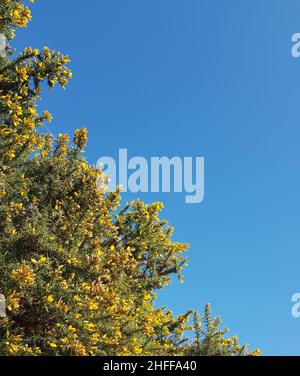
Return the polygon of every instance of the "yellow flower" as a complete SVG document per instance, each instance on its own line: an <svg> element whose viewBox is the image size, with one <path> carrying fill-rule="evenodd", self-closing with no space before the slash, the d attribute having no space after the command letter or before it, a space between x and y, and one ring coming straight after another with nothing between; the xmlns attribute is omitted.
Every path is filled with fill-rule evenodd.
<svg viewBox="0 0 300 376"><path fill-rule="evenodd" d="M43 113L43 118L49 122L51 122L53 118L49 111L45 110Z"/></svg>
<svg viewBox="0 0 300 376"><path fill-rule="evenodd" d="M88 331L92 331L95 327L96 326L92 323L89 323L85 325L85 329Z"/></svg>
<svg viewBox="0 0 300 376"><path fill-rule="evenodd" d="M87 129L85 128L81 128L83 129L77 129L74 134L73 142L81 149L84 148L87 142ZM63 84L67 82L62 82L63 86L65 85Z"/></svg>
<svg viewBox="0 0 300 376"><path fill-rule="evenodd" d="M17 234L17 230L15 228L11 230L11 235L15 236Z"/></svg>
<svg viewBox="0 0 300 376"><path fill-rule="evenodd" d="M97 303L92 302L88 304L88 310L93 311L98 309L99 307Z"/></svg>
<svg viewBox="0 0 300 376"><path fill-rule="evenodd" d="M41 158L45 158L47 155L48 153L45 149L41 151Z"/></svg>
<svg viewBox="0 0 300 376"><path fill-rule="evenodd" d="M75 333L77 331L76 328L75 328L71 325L69 325L68 329L71 333Z"/></svg>
<svg viewBox="0 0 300 376"><path fill-rule="evenodd" d="M81 300L80 296L76 295L73 297L73 300L76 302L80 302Z"/></svg>
<svg viewBox="0 0 300 376"><path fill-rule="evenodd" d="M250 355L255 356L260 356L261 355L261 351L258 349L256 349L250 353Z"/></svg>
<svg viewBox="0 0 300 376"><path fill-rule="evenodd" d="M53 296L51 295L49 295L46 300L47 300L47 302L51 304L54 300Z"/></svg>
<svg viewBox="0 0 300 376"><path fill-rule="evenodd" d="M40 260L37 260L33 258L30 260L34 265L43 264L47 261L47 258L43 256L42 256L38 259Z"/></svg>
<svg viewBox="0 0 300 376"><path fill-rule="evenodd" d="M133 353L138 355L142 353L142 348L139 346L134 346L133 349Z"/></svg>

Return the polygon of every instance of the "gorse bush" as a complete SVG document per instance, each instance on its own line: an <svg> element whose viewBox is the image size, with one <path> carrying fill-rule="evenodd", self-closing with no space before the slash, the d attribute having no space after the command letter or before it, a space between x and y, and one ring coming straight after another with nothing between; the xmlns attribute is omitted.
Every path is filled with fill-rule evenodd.
<svg viewBox="0 0 300 376"><path fill-rule="evenodd" d="M181 278L181 271L186 262L183 254L188 246L171 240L173 230L166 221L159 219L160 203L146 204L138 200L121 207L119 191L108 193L106 179L101 171L88 164L83 154L87 139L87 129L77 129L71 143L67 134L61 134L56 138L41 131L41 125L53 119L48 111L38 113L37 106L43 86L65 86L72 75L67 65L70 60L67 56L46 47L42 50L27 48L17 56L8 46L0 58L0 293L6 297L6 317L0 320L0 355L205 355L248 355L247 347L239 345L236 337L230 338L224 337L226 330L220 329L220 318L213 319L208 305L203 318L191 311L175 317L169 309L155 307L156 292L170 282L172 274ZM13 40L15 28L26 26L32 15L23 1L2 0L0 4L0 34L8 40ZM256 349L251 355L260 353Z"/></svg>

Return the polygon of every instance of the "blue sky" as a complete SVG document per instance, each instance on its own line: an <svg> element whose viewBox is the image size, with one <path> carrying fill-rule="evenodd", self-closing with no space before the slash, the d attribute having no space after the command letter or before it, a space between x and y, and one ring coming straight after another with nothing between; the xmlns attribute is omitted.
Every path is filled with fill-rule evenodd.
<svg viewBox="0 0 300 376"><path fill-rule="evenodd" d="M52 112L55 119L51 128L54 133L71 132L85 125L89 130L88 159L92 164L103 155L116 156L119 148L127 148L130 156L205 156L205 199L201 204L185 205L183 194L138 194L145 202L162 201L166 204L163 214L174 226L176 240L190 243L189 264L185 271L185 284L174 283L160 294L159 301L179 313L191 308L202 309L205 303L210 302L215 313L220 314L226 326L243 341L260 348L267 355L300 355L299 331L300 321L291 316L291 295L300 290L299 268L300 170L299 125L300 89L300 60L291 56L291 35L300 31L300 5L298 0L229 0L225 1L207 0L118 0L112 1L92 0L87 3L53 0L35 3L32 7L33 20L29 28L19 32L13 47L41 47L46 45L70 54L74 77L66 91L56 90L50 95L43 94L43 106ZM125 194L124 201L137 196Z"/></svg>

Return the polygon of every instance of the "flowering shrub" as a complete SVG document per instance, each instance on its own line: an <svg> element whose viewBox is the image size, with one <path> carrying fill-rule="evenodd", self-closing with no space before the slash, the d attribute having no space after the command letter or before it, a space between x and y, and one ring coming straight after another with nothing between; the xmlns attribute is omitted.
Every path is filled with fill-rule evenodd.
<svg viewBox="0 0 300 376"><path fill-rule="evenodd" d="M8 47L7 55L0 58L0 292L6 298L6 317L0 318L0 355L164 355L168 354L239 355L248 353L246 347L240 346L235 338L224 338L225 331L220 329L220 319L211 319L209 305L205 309L203 328L199 314L194 313L194 323L190 326L191 312L175 317L168 308L155 308L156 291L168 284L174 273L181 279L181 271L186 262L183 255L188 245L171 241L173 229L158 216L163 204L155 203L148 205L138 200L132 202L121 208L119 191L107 193L106 178L101 171L88 164L82 154L88 138L86 129L76 130L72 144L65 133L56 138L40 131L41 125L53 119L47 110L39 114L36 108L44 81L51 88L56 85L65 86L72 75L67 65L69 57L46 47L42 50L26 48L19 56L12 58ZM8 39L13 39L15 27L25 27L32 16L23 1L2 0L0 4L0 33ZM194 329L195 339L185 341L185 331Z"/></svg>

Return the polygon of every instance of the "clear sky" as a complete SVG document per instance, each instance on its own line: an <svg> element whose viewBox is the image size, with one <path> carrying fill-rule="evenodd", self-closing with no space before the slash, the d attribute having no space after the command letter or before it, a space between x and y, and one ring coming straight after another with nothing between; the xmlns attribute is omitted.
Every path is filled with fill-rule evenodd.
<svg viewBox="0 0 300 376"><path fill-rule="evenodd" d="M55 119L52 125L53 133L73 132L78 127L86 126L89 130L88 159L92 164L103 155L116 156L119 148L127 148L130 156L205 156L205 200L200 204L185 204L183 194L152 194L124 195L125 200L140 196L146 202L163 201L165 205L164 216L175 226L175 240L190 243L189 261L183 285L175 283L160 294L159 303L169 305L177 314L190 308L201 309L209 301L215 313L220 314L226 326L243 341L260 348L267 355L300 355L300 320L291 316L291 295L300 290L299 268L300 224L300 118L300 60L291 56L291 35L300 31L300 0L116 0L112 1L92 0L87 2L53 0L36 2L33 6L33 20L28 29L20 32L13 46L20 48L25 46L40 47L46 45L70 54L74 77L66 91L56 90L49 96L45 93L43 106L52 112Z"/></svg>

